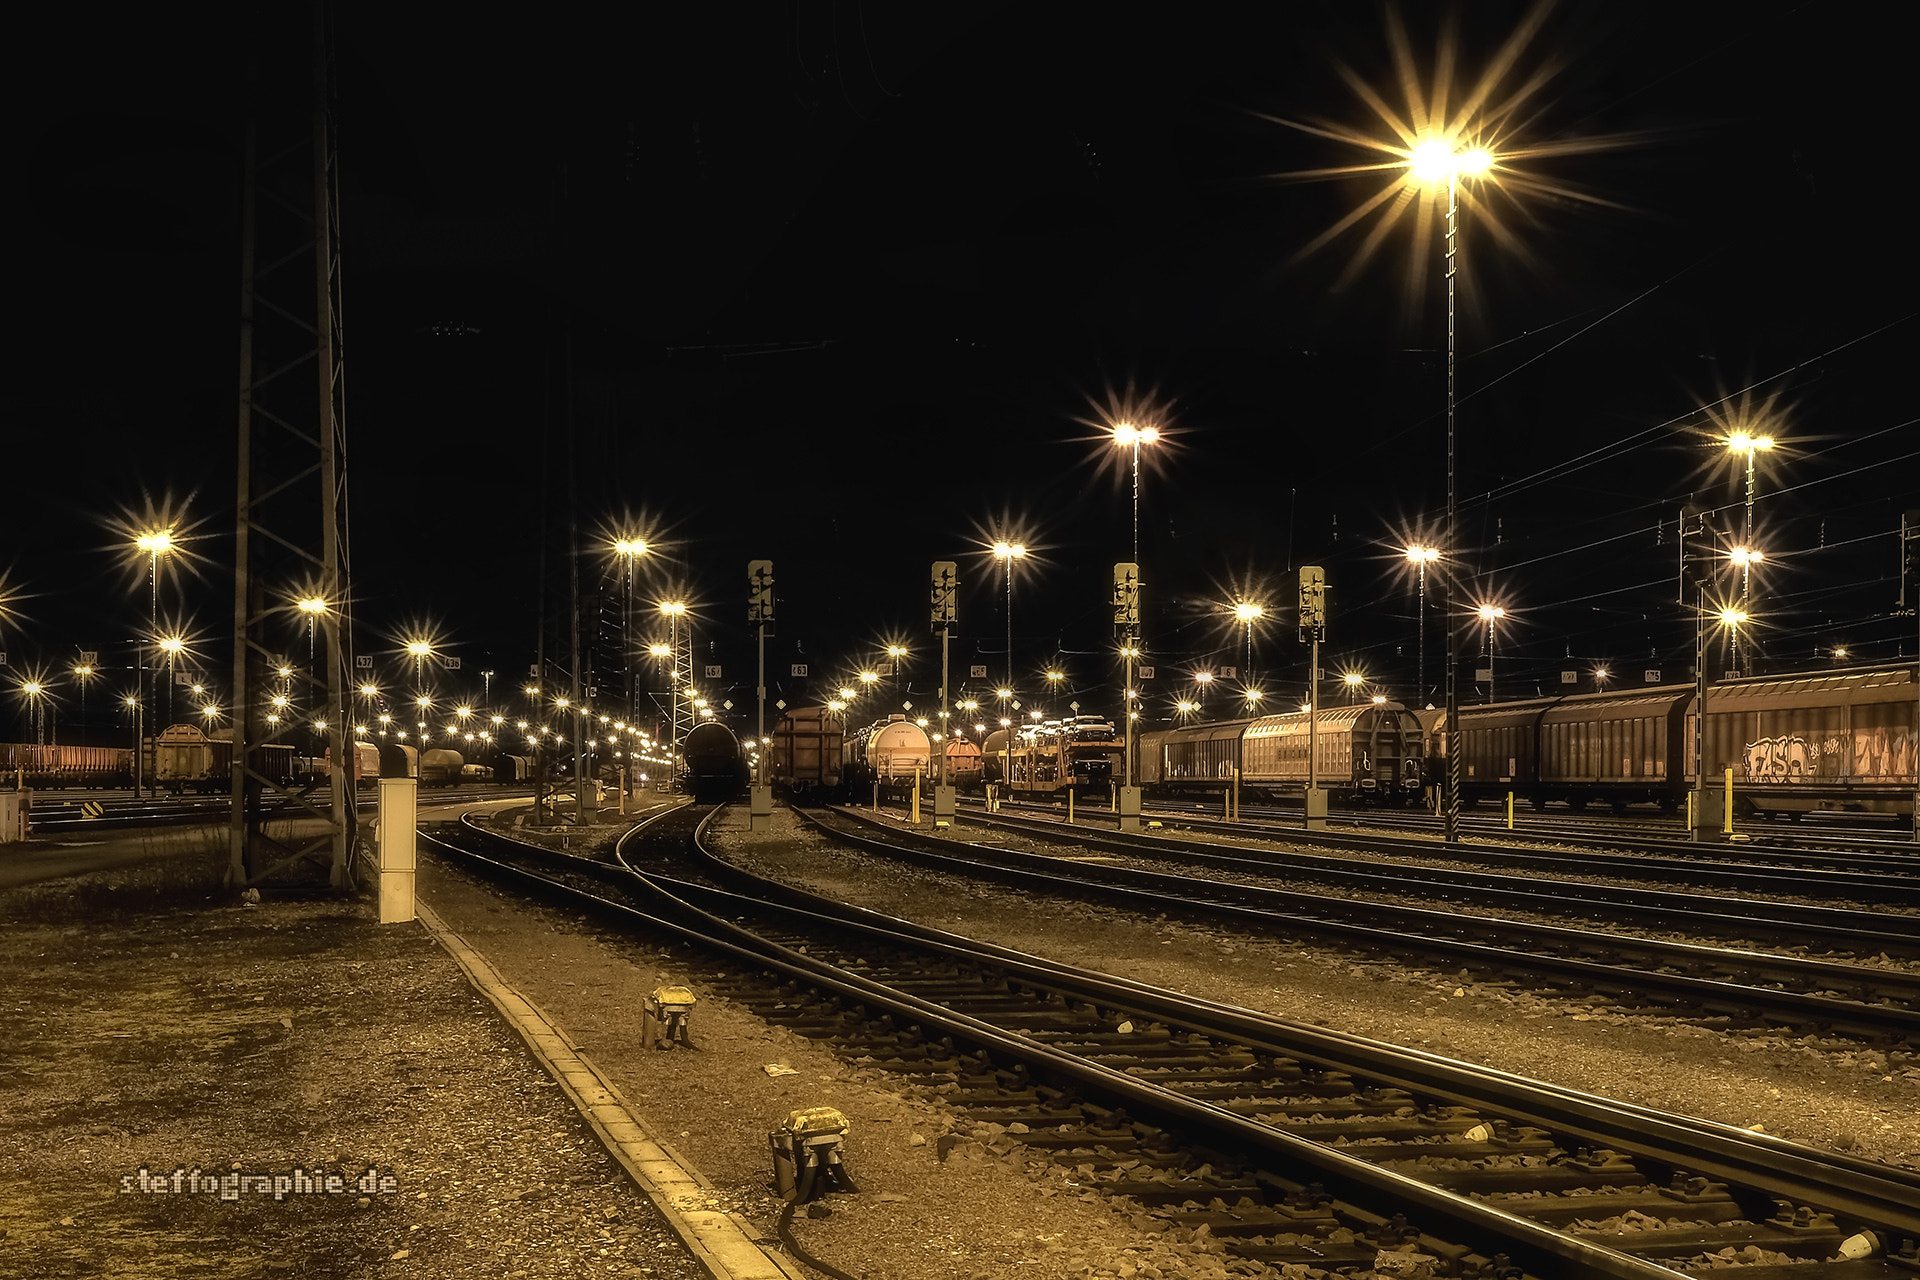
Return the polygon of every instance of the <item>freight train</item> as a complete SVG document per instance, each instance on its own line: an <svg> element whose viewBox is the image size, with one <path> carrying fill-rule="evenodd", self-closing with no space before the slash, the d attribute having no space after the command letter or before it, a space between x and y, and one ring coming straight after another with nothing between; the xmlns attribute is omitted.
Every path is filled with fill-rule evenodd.
<svg viewBox="0 0 1920 1280"><path fill-rule="evenodd" d="M1920 752L1915 668L1883 667L1724 681L1709 688L1703 754L1710 786L1720 784L1732 769L1737 814L1795 818L1809 812L1853 812L1912 817ZM1537 808L1559 801L1579 810L1599 803L1617 809L1649 803L1674 812L1695 783L1695 690L1643 688L1459 708L1463 805L1512 795ZM1434 766L1429 780L1437 786L1444 759L1443 712L1420 712Z"/></svg>
<svg viewBox="0 0 1920 1280"><path fill-rule="evenodd" d="M1332 801L1349 804L1403 806L1417 803L1427 780L1425 765L1427 730L1415 713L1395 702L1321 708L1311 717L1303 711L1145 732L1140 737L1139 783L1149 796L1161 799L1220 793L1238 786L1243 797L1273 799L1304 795L1310 778L1309 745L1317 758L1310 772Z"/></svg>
<svg viewBox="0 0 1920 1280"><path fill-rule="evenodd" d="M1059 798L1069 793L1109 795L1112 784L1124 778L1125 745L1109 719L1095 715L1083 715L1064 720L1049 720L1034 725L1000 729L989 735L980 749L982 782L998 785L1010 779L1011 795L1032 798Z"/></svg>

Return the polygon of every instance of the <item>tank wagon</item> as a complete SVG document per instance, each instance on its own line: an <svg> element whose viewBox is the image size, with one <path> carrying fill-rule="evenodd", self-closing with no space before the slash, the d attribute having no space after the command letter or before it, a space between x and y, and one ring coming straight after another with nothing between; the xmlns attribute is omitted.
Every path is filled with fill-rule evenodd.
<svg viewBox="0 0 1920 1280"><path fill-rule="evenodd" d="M842 782L849 795L856 800L867 797L877 784L882 794L899 794L911 790L917 776L925 781L931 757L931 742L925 730L898 712L885 719L849 733L844 740L842 752Z"/></svg>
<svg viewBox="0 0 1920 1280"><path fill-rule="evenodd" d="M1313 716L1300 712L1152 731L1140 735L1140 783L1150 794L1160 797L1222 793L1238 780L1244 796L1279 798L1304 795L1310 776L1335 799L1348 804L1405 805L1418 801L1425 781L1426 728L1414 712L1399 704L1390 702L1319 709ZM1317 760L1309 760L1310 742Z"/></svg>
<svg viewBox="0 0 1920 1280"><path fill-rule="evenodd" d="M1794 818L1809 812L1881 813L1898 818L1912 817L1920 736L1916 731L1916 669L1881 667L1723 681L1709 687L1703 752L1710 786L1732 771L1737 813ZM1459 708L1463 804L1513 794L1537 808L1559 801L1578 809L1601 803L1619 810L1644 802L1675 811L1695 784L1695 689L1628 690ZM1420 715L1429 738L1430 780L1437 786L1444 748L1443 713Z"/></svg>
<svg viewBox="0 0 1920 1280"><path fill-rule="evenodd" d="M824 706L789 708L773 731L769 773L775 789L797 799L840 797L842 793L845 723L842 713Z"/></svg>
<svg viewBox="0 0 1920 1280"><path fill-rule="evenodd" d="M682 742L682 755L688 792L700 803L720 803L734 798L745 781L747 773L744 751L738 737L725 726L713 721L707 721L694 726Z"/></svg>

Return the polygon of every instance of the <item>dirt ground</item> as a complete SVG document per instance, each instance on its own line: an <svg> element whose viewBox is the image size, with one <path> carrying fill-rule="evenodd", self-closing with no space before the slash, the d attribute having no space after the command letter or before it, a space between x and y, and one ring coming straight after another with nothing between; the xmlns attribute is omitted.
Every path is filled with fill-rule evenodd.
<svg viewBox="0 0 1920 1280"><path fill-rule="evenodd" d="M105 872L0 894L0 1147L0 1277L507 1276L637 1276L687 1280L703 1274L513 1035L419 924L380 926L366 899L268 899L256 908L227 903L214 857ZM320 1191L259 1189L239 1176L291 1176L319 1172ZM368 1170L390 1182L356 1186Z"/></svg>

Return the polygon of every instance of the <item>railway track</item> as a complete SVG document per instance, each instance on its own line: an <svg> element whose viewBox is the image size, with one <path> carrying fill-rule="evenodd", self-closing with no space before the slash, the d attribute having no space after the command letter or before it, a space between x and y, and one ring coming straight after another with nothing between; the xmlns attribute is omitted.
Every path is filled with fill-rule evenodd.
<svg viewBox="0 0 1920 1280"><path fill-rule="evenodd" d="M1736 1027L1782 1027L1920 1047L1920 969L1842 963L1744 947L1732 949L1584 927L1567 927L1482 913L1493 900L1583 922L1631 913L1684 936L1713 935L1762 940L1795 935L1848 955L1920 957L1920 917L1513 877L1463 876L1366 864L1324 871L1310 864L1297 878L1335 880L1343 888L1390 894L1401 901L1297 891L1272 882L1295 879L1299 863L1291 857L1154 837L1084 832L1002 815L968 819L991 830L1063 843L1054 851L1016 849L1004 840L989 845L905 830L852 811L837 810L832 834L877 855L910 860L963 876L993 878L1033 891L1116 898L1137 910L1198 916L1263 936L1311 934L1335 944L1505 983ZM1476 913L1405 903L1409 897L1469 904ZM1137 862L1089 861L1088 851L1114 852ZM1202 864L1219 877L1194 874Z"/></svg>
<svg viewBox="0 0 1920 1280"><path fill-rule="evenodd" d="M1510 831L1502 818L1463 813L1460 830L1479 841L1547 841L1593 848L1635 848L1698 856L1719 854L1732 845L1761 857L1826 852L1842 862L1856 855L1867 865L1883 858L1889 864L1920 862L1920 846L1903 827L1882 824L1874 830L1806 830L1799 824L1741 821L1732 840L1718 834L1712 841L1697 842L1675 833L1676 819L1634 821L1526 813ZM1328 815L1329 827L1355 830L1439 833L1444 829L1441 820L1425 812L1377 811ZM1300 830L1301 810L1280 805L1247 805L1240 809L1240 824L1270 824L1281 829ZM1161 806L1150 816L1205 819L1208 810L1219 812L1220 804L1208 806Z"/></svg>
<svg viewBox="0 0 1920 1280"><path fill-rule="evenodd" d="M1530 831L1497 841L1464 841L1448 846L1432 839L1389 834L1375 830L1309 831L1279 822L1243 818L1231 821L1175 808L1142 813L1142 823L1157 823L1162 831L1180 830L1332 848L1399 853L1424 859L1472 860L1494 865L1616 873L1642 879L1660 871L1678 879L1746 890L1792 885L1795 893L1887 893L1920 902L1920 852L1879 851L1827 854L1815 851L1756 844L1697 845L1686 842L1637 842L1557 839ZM1116 828L1117 818L1109 809L1077 809L1075 823L1092 830ZM1011 802L1000 810L1047 816L1057 821L1065 816L1064 806ZM968 802L962 811L972 820L986 815L983 802ZM1572 847L1555 848L1515 842L1549 840Z"/></svg>
<svg viewBox="0 0 1920 1280"><path fill-rule="evenodd" d="M228 820L232 807L230 798L216 798L157 800L132 799L62 800L35 804L30 818L33 832L45 835L116 831L162 826L222 824ZM357 809L365 814L377 808L377 799L369 792L356 796ZM532 794L524 789L485 793L488 799L513 798ZM449 800L471 799L476 789L447 793ZM420 803L433 803L437 792L420 792ZM303 811L288 807L285 811L287 817L306 816ZM88 805L98 805L98 813L88 812Z"/></svg>
<svg viewBox="0 0 1920 1280"><path fill-rule="evenodd" d="M1672 1116L1062 965L847 906L734 870L700 847L701 814L681 809L646 824L621 843L616 864L554 855L467 825L438 846L449 856L526 889L700 946L716 958L706 985L866 1066L884 1068L956 1113L955 1134L976 1134L1073 1167L1081 1182L1168 1226L1205 1227L1233 1253L1280 1276L1288 1265L1333 1274L1651 1278L1743 1260L1757 1279L1913 1277L1920 1263L1920 1175L1693 1119Z"/></svg>

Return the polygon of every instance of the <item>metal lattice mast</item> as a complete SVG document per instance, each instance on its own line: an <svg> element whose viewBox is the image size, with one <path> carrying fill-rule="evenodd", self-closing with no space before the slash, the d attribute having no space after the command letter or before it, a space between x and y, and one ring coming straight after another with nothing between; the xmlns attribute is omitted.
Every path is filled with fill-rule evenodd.
<svg viewBox="0 0 1920 1280"><path fill-rule="evenodd" d="M676 778L682 762L682 752L686 738L696 721L695 692L692 657L693 638L690 623L683 614L672 617L671 642L674 691L672 706L671 757Z"/></svg>
<svg viewBox="0 0 1920 1280"><path fill-rule="evenodd" d="M259 882L306 860L322 862L335 889L351 884L356 818L345 768L351 658L346 510L343 359L337 157L333 127L330 21L324 0L315 0L309 28L276 26L279 15L261 10L249 62L244 146L233 659L232 776L228 882L235 887ZM274 635L301 616L300 601L316 607L309 615L325 638L314 657L325 669L305 672L305 705L296 711L316 725L324 721L330 764L325 795L296 785L267 749L263 674L275 659ZM318 817L324 829L309 841L288 843L264 832L269 796L275 815ZM307 51L306 95L296 95L302 81L282 59L285 50Z"/></svg>

